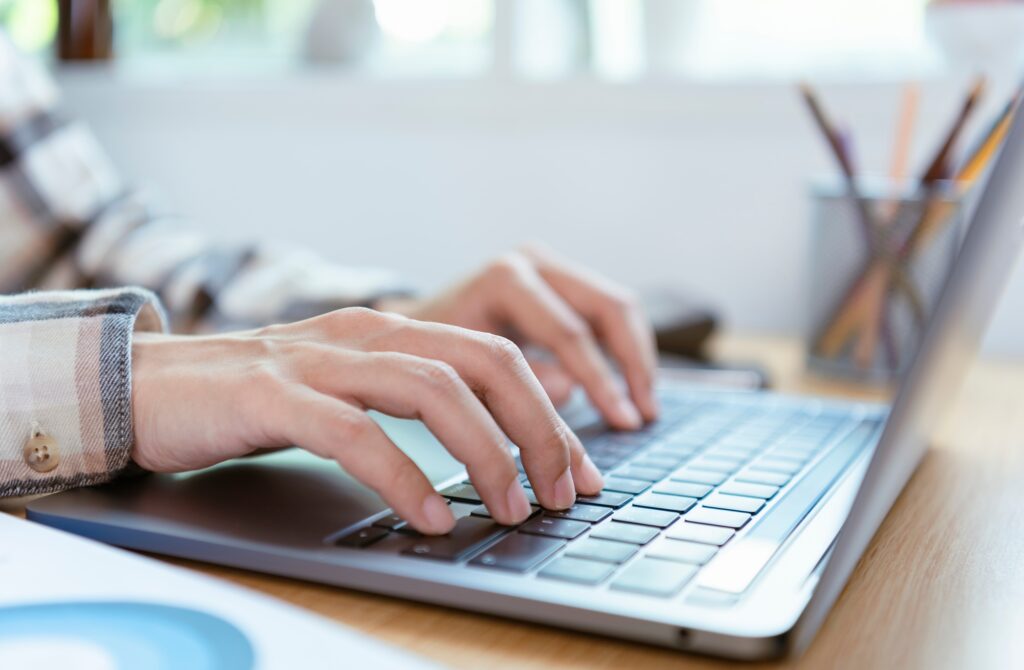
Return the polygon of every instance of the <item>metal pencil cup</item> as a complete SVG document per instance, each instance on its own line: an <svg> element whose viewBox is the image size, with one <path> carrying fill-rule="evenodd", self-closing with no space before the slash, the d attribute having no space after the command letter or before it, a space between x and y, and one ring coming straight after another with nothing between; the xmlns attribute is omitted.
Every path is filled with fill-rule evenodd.
<svg viewBox="0 0 1024 670"><path fill-rule="evenodd" d="M852 197L848 185L822 182L812 186L813 218L810 271L808 369L821 375L879 384L891 383L910 365L960 246L964 231L963 198L947 184L938 184L929 193L919 186L901 187L884 182L858 181L859 201Z"/></svg>

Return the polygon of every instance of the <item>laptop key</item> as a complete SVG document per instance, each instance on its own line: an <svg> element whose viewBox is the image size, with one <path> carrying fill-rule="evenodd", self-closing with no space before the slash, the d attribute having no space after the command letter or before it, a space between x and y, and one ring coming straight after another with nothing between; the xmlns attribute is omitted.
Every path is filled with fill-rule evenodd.
<svg viewBox="0 0 1024 670"><path fill-rule="evenodd" d="M456 484L443 489L439 493L443 496L452 500L456 500L462 502L482 503L482 500L474 487L469 484Z"/></svg>
<svg viewBox="0 0 1024 670"><path fill-rule="evenodd" d="M742 465L744 461L736 459L729 459L706 456L702 456L689 463L689 466L698 469L731 474L737 471Z"/></svg>
<svg viewBox="0 0 1024 670"><path fill-rule="evenodd" d="M716 492L703 500L703 505L710 508L722 509L755 514L765 505L764 501L758 498L753 498L742 496L736 496Z"/></svg>
<svg viewBox="0 0 1024 670"><path fill-rule="evenodd" d="M659 531L657 528L613 521L596 527L588 537L640 545L646 544L659 535Z"/></svg>
<svg viewBox="0 0 1024 670"><path fill-rule="evenodd" d="M705 565L718 551L716 546L675 539L666 539L653 545L646 551L645 555L652 558L657 558L698 565Z"/></svg>
<svg viewBox="0 0 1024 670"><path fill-rule="evenodd" d="M667 495L659 493L647 493L634 500L634 505L640 507L650 508L670 511L678 513L683 513L689 510L697 503L698 499L674 495Z"/></svg>
<svg viewBox="0 0 1024 670"><path fill-rule="evenodd" d="M713 490L710 485L687 482L667 481L655 485L653 489L654 493L687 497L701 499Z"/></svg>
<svg viewBox="0 0 1024 670"><path fill-rule="evenodd" d="M631 465L626 465L613 472L615 476L652 482L660 480L666 476L672 469L642 467Z"/></svg>
<svg viewBox="0 0 1024 670"><path fill-rule="evenodd" d="M489 519L475 516L467 516L458 520L454 528L449 534L441 536L422 536L404 550L401 554L449 561L455 561L468 554L495 538L507 532L509 528L498 524Z"/></svg>
<svg viewBox="0 0 1024 670"><path fill-rule="evenodd" d="M565 539L574 539L590 528L589 523L567 519L560 519L543 516L534 519L520 526L519 530L524 533L540 535Z"/></svg>
<svg viewBox="0 0 1024 670"><path fill-rule="evenodd" d="M372 526L359 529L342 537L335 541L335 545L353 548L362 548L368 546L373 543L388 535L388 529Z"/></svg>
<svg viewBox="0 0 1024 670"><path fill-rule="evenodd" d="M589 585L599 584L609 577L615 569L614 565L606 563L571 557L562 557L553 561L537 573L539 577L554 579Z"/></svg>
<svg viewBox="0 0 1024 670"><path fill-rule="evenodd" d="M471 512L472 516L491 518L491 514L485 505L481 504L473 509ZM541 512L541 507L535 504L531 506L531 511L528 518L532 517Z"/></svg>
<svg viewBox="0 0 1024 670"><path fill-rule="evenodd" d="M672 524L679 518L678 514L674 512L638 507L629 507L616 513L612 520L623 522L651 526L659 528L664 528Z"/></svg>
<svg viewBox="0 0 1024 670"><path fill-rule="evenodd" d="M566 544L564 540L521 533L511 533L470 561L470 565L500 569L518 572L525 572L555 553Z"/></svg>
<svg viewBox="0 0 1024 670"><path fill-rule="evenodd" d="M718 546L725 544L736 532L729 528L712 526L684 521L676 524L666 532L666 537L676 540L684 540Z"/></svg>
<svg viewBox="0 0 1024 670"><path fill-rule="evenodd" d="M722 486L719 490L722 493L732 495L745 496L767 500L773 498L777 493L780 487L763 484L758 484L736 481L734 481Z"/></svg>
<svg viewBox="0 0 1024 670"><path fill-rule="evenodd" d="M728 477L726 473L704 470L694 469L689 466L685 467L677 471L670 476L670 480L705 484L707 485L716 486L724 482Z"/></svg>
<svg viewBox="0 0 1024 670"><path fill-rule="evenodd" d="M794 461L788 459L765 457L753 464L760 470L782 473L792 476L804 468L803 463Z"/></svg>
<svg viewBox="0 0 1024 670"><path fill-rule="evenodd" d="M650 487L651 483L647 481L615 477L606 478L604 490L632 494L637 494L642 492Z"/></svg>
<svg viewBox="0 0 1024 670"><path fill-rule="evenodd" d="M598 494L591 496L585 496L581 495L577 496L577 502L614 508L621 507L631 500L632 495L604 490Z"/></svg>
<svg viewBox="0 0 1024 670"><path fill-rule="evenodd" d="M615 541L596 539L592 536L570 544L564 555L616 564L623 563L639 551L636 545Z"/></svg>
<svg viewBox="0 0 1024 670"><path fill-rule="evenodd" d="M373 522L373 526L397 531L405 527L407 523L403 518L396 514L390 514Z"/></svg>
<svg viewBox="0 0 1024 670"><path fill-rule="evenodd" d="M651 558L641 558L627 567L610 585L612 589L662 597L670 597L679 592L693 577L697 572L700 566Z"/></svg>
<svg viewBox="0 0 1024 670"><path fill-rule="evenodd" d="M742 528L750 519L752 515L746 513L708 508L703 506L694 510L687 515L687 521L731 528L736 529Z"/></svg>
<svg viewBox="0 0 1024 670"><path fill-rule="evenodd" d="M553 518L569 519L593 523L598 522L609 516L612 512L609 508L591 505L577 503L565 510L551 511L545 511L545 516Z"/></svg>
<svg viewBox="0 0 1024 670"><path fill-rule="evenodd" d="M790 475L777 472L772 472L761 470L754 468L749 468L736 475L736 479L739 481L776 486L781 487L788 483L792 478Z"/></svg>

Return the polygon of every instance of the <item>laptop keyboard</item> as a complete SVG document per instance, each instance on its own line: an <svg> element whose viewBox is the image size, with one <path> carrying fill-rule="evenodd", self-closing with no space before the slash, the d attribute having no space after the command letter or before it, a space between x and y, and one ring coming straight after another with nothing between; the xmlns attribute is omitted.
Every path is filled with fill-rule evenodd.
<svg viewBox="0 0 1024 670"><path fill-rule="evenodd" d="M664 418L638 432L609 432L596 427L577 431L593 461L605 475L606 487L596 496L580 496L569 510L548 511L540 508L524 473L521 477L534 513L515 528L495 523L468 480L441 490L458 518L454 531L444 536L422 536L396 515L387 513L361 528L327 539L338 546L462 564L471 569L499 570L568 583L609 589L655 598L678 596L725 547L738 542L753 529L788 534L876 434L881 418L856 418L846 411L826 410L813 403L804 408L754 402L674 391L660 394ZM749 579L732 590L739 594L756 575L757 567Z"/></svg>

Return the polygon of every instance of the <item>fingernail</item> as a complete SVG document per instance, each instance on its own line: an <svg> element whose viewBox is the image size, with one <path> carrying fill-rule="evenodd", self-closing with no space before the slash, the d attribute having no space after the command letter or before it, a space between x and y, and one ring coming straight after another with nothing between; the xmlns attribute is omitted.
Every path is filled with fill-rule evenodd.
<svg viewBox="0 0 1024 670"><path fill-rule="evenodd" d="M436 495L433 495L426 498L422 506L423 512L431 531L438 534L444 534L449 532L454 526L454 518L449 508L442 498Z"/></svg>
<svg viewBox="0 0 1024 670"><path fill-rule="evenodd" d="M559 477L554 486L553 495L554 501L559 509L565 509L570 507L575 503L576 497L575 487L571 472L568 467L563 474Z"/></svg>
<svg viewBox="0 0 1024 670"><path fill-rule="evenodd" d="M509 486L507 492L507 504L509 514L517 521L521 521L525 519L529 516L531 510L529 502L521 485L517 479L514 479Z"/></svg>
<svg viewBox="0 0 1024 670"><path fill-rule="evenodd" d="M635 405L626 398L621 398L617 404L617 410L627 427L632 428L639 428L642 424L642 419Z"/></svg>
<svg viewBox="0 0 1024 670"><path fill-rule="evenodd" d="M603 476L588 455L584 455L578 474L578 484L584 492L596 492L601 490L604 486Z"/></svg>

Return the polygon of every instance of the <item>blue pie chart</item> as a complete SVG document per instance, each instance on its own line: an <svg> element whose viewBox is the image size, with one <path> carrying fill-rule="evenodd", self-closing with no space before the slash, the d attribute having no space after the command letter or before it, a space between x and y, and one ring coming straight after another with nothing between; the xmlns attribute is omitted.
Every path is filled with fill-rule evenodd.
<svg viewBox="0 0 1024 670"><path fill-rule="evenodd" d="M30 645L35 641L44 646L55 640L77 643L100 650L116 669L135 669L248 670L254 667L255 655L252 645L244 633L225 619L194 609L152 603L128 602L59 602L51 603L0 607L0 651L7 644Z"/></svg>

